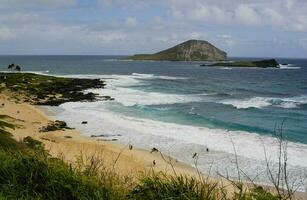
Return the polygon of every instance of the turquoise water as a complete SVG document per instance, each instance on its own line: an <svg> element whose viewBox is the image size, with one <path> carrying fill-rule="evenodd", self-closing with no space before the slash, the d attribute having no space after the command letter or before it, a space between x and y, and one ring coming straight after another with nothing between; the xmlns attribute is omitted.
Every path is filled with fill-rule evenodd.
<svg viewBox="0 0 307 200"><path fill-rule="evenodd" d="M97 75L126 75L130 76L139 82L135 84L120 85L129 91L123 91L123 96L128 103L118 101L108 106L110 110L130 116L157 120L187 125L200 126L230 130L237 130L269 135L274 134L275 125L284 122L284 132L288 140L307 144L307 60L299 59L277 59L281 63L288 63L294 65L286 69L251 69L235 68L231 69L199 67L199 63L191 62L135 62L119 60L123 57L113 56L0 56L0 70L5 70L7 65L12 62L20 64L25 71L47 72L51 74L66 75L84 75L88 74ZM170 101L163 99L159 103L159 98L164 98L163 94L170 94ZM152 94L151 99L142 100L147 94ZM129 96L130 91L134 95Z"/></svg>

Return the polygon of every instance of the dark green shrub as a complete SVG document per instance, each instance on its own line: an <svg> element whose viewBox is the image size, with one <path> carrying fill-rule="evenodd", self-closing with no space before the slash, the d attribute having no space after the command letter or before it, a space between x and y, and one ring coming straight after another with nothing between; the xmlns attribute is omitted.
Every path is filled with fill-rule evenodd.
<svg viewBox="0 0 307 200"><path fill-rule="evenodd" d="M162 199L183 200L212 200L216 199L217 195L216 190L217 184L209 184L198 181L196 179L183 176L169 177L165 175L160 176L156 175L152 176L148 176L143 178L139 184L135 187L129 195L128 195L130 199L143 200L143 199L150 200Z"/></svg>

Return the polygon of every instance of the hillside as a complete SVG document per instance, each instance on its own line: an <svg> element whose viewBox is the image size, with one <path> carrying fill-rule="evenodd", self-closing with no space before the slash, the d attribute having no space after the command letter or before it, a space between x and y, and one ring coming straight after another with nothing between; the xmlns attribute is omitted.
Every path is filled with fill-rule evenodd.
<svg viewBox="0 0 307 200"><path fill-rule="evenodd" d="M190 40L165 50L152 54L137 54L128 58L128 59L135 60L158 60L179 61L217 61L226 60L227 58L227 53L219 49L208 42L207 41L197 40Z"/></svg>

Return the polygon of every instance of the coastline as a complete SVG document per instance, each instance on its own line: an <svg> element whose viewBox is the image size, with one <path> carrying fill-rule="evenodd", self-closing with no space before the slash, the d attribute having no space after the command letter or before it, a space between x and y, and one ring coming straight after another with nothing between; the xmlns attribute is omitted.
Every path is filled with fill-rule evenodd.
<svg viewBox="0 0 307 200"><path fill-rule="evenodd" d="M0 94L0 103L5 105L0 110L0 115L6 115L15 118L11 121L17 125L15 129L10 132L15 140L19 141L28 136L42 142L51 156L61 159L66 162L73 165L80 159L87 161L93 158L103 161L103 166L107 169L111 169L115 170L116 174L136 180L143 175L162 172L167 175L174 176L184 176L193 177L199 180L204 179L218 184L225 189L231 194L236 190L233 183L223 179L222 177L218 178L205 174L201 173L195 168L188 164L178 161L175 159L157 152L152 153L148 150L134 147L131 151L127 145L120 144L109 141L98 141L100 139L84 136L79 132L73 129L58 130L49 132L40 132L40 128L55 120L49 116L41 109L27 103L17 103L6 94ZM296 192L296 199L303 199L307 198L307 193ZM275 190L270 186L261 185L271 191ZM245 182L244 185L248 187L253 184ZM152 164L155 160L155 165Z"/></svg>
<svg viewBox="0 0 307 200"><path fill-rule="evenodd" d="M177 174L192 176L198 176L197 170L190 165L177 161L169 156L163 155L158 152L151 153L150 150L141 149L134 147L130 151L128 144L124 145L113 143L110 141L102 141L96 138L92 138L84 136L75 130L59 130L48 132L40 132L40 128L55 120L47 116L42 110L27 103L16 103L5 94L0 95L1 104L4 103L4 105L0 110L0 115L7 115L15 118L15 122L18 126L11 133L16 140L21 140L25 137L30 136L37 140L41 141L52 156L60 158L71 164L75 163L80 155L86 158L93 156L103 159L106 167L114 167L118 173L124 175L132 175L136 177L144 173L148 173L152 170L156 172L164 172L170 175L174 175L174 169Z"/></svg>
<svg viewBox="0 0 307 200"><path fill-rule="evenodd" d="M34 106L29 103L21 102L18 98L23 96L18 93L11 92L6 90L0 94L0 103L4 104L0 110L0 115L8 115L14 118L11 122L17 125L16 129L11 132L16 140L21 140L28 136L40 141L44 144L45 148L50 154L53 157L59 158L72 165L76 163L81 159L87 161L94 157L103 161L104 167L114 169L117 174L131 177L135 179L143 174L153 172L157 173L162 172L168 175L184 175L190 177L196 177L196 179L201 179L205 177L213 182L226 186L228 190L235 190L234 185L222 177L212 177L206 174L201 174L194 168L186 163L180 162L168 156L163 155L159 152L155 152L151 153L149 148L148 150L134 147L130 150L128 144L126 145L110 142L112 141L103 141L98 138L93 138L84 136L78 131L69 129L46 132L40 132L41 128L56 120L49 116L47 112ZM272 190L270 186L259 185ZM244 182L247 187L252 183Z"/></svg>

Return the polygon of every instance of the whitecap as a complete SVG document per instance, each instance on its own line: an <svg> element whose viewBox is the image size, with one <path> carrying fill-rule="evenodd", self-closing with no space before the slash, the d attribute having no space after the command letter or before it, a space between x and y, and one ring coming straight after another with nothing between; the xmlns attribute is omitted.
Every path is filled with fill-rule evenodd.
<svg viewBox="0 0 307 200"><path fill-rule="evenodd" d="M292 64L279 64L279 69L301 69L301 67L298 67Z"/></svg>
<svg viewBox="0 0 307 200"><path fill-rule="evenodd" d="M231 105L239 109L254 108L262 108L270 106L282 107L287 109L296 108L301 105L306 104L307 104L307 96L305 95L300 95L302 96L288 97L279 98L273 97L254 97L247 99L228 99L220 101L218 102L227 105Z"/></svg>
<svg viewBox="0 0 307 200"><path fill-rule="evenodd" d="M102 96L106 96L104 95L110 96L114 98L116 102L120 103L125 106L146 105L152 105L171 104L180 103L197 102L202 101L202 99L204 99L197 95L189 94L182 95L178 94L171 94L155 92L147 92L130 88L118 87L108 87L104 89L91 89L86 91L91 92L98 94Z"/></svg>
<svg viewBox="0 0 307 200"><path fill-rule="evenodd" d="M252 97L254 98L246 99L229 99L223 100L218 103L220 103L228 105L231 105L239 109L254 108L261 108L266 107L271 105L268 98L262 97Z"/></svg>
<svg viewBox="0 0 307 200"><path fill-rule="evenodd" d="M143 134L167 138L179 141L177 142L202 145L208 147L213 150L226 152L232 154L234 151L233 144L236 146L238 155L259 160L264 160L265 158L263 152L265 146L271 159L276 161L278 158L278 139L271 137L243 131L231 131L223 129L216 129L171 123L147 119L136 118L110 112L104 102L99 102L85 103L75 102L62 104L60 107L69 112L74 113L67 116L67 120L74 123L77 127L83 127L77 121L89 119L91 126L86 132L91 133L111 132L111 133L115 132L124 135L128 135L132 138L136 138ZM307 153L307 145L293 142L288 142L289 164L294 165L303 166L307 167L307 159L302 159Z"/></svg>

